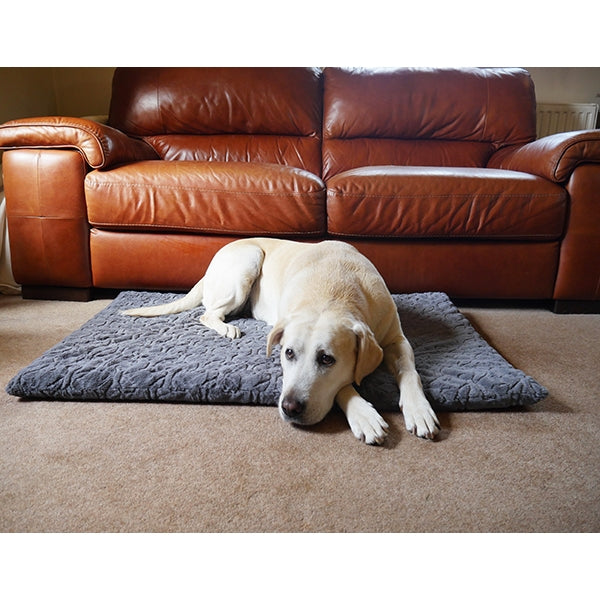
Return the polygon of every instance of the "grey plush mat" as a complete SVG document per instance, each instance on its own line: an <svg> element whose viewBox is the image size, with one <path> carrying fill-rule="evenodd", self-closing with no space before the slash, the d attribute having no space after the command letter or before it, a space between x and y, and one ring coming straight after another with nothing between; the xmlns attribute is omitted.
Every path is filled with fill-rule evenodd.
<svg viewBox="0 0 600 600"><path fill-rule="evenodd" d="M131 318L118 313L122 309L171 301L180 295L154 292L122 292L112 303L81 327L16 375L6 387L8 394L33 399L118 401L153 401L207 403L234 403L276 405L280 389L281 373L277 346L271 358L266 356L266 338L269 328L265 323L246 318L233 320L242 330L243 336L237 340L224 339L197 323L203 308L175 315L151 318ZM511 365L484 341L444 293L394 295L404 330L414 349L417 367L420 373L426 394L437 410L459 410L497 408L532 404L544 398L548 392L533 379ZM381 368L363 380L360 392L380 410L397 410L398 390L392 377Z"/></svg>

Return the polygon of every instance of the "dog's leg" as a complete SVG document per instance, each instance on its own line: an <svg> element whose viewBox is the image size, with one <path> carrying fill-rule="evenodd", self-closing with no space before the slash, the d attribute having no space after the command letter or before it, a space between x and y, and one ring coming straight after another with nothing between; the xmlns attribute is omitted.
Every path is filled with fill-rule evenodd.
<svg viewBox="0 0 600 600"><path fill-rule="evenodd" d="M439 431L439 422L423 392L421 380L415 368L414 353L410 344L402 334L398 341L384 348L384 361L387 367L395 375L400 391L400 407L402 411L407 429L419 437L433 439Z"/></svg>
<svg viewBox="0 0 600 600"><path fill-rule="evenodd" d="M228 245L217 253L211 262L204 278L204 290L203 303L206 310L199 320L203 325L214 330L221 335L232 339L239 338L241 334L239 328L224 321L226 317L237 312L243 308L247 301L254 283L260 275L264 256L262 249L250 243Z"/></svg>
<svg viewBox="0 0 600 600"><path fill-rule="evenodd" d="M126 315L148 317L178 313L204 304L206 312L200 317L200 322L207 327L228 338L238 338L241 334L239 328L224 322L226 317L242 309L248 299L250 292L255 281L260 275L265 254L261 248L248 241L246 242L235 242L224 247L215 254L204 276L185 297L173 302L163 305L130 309L121 312Z"/></svg>
<svg viewBox="0 0 600 600"><path fill-rule="evenodd" d="M351 429L356 438L368 444L382 444L387 434L388 425L371 404L361 397L352 385L347 385L336 396L336 401L345 414Z"/></svg>

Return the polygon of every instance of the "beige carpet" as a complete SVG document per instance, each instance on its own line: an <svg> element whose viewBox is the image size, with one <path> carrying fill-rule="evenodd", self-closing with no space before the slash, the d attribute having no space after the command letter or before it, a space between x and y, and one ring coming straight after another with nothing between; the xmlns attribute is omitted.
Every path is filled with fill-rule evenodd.
<svg viewBox="0 0 600 600"><path fill-rule="evenodd" d="M15 373L107 305L108 300L79 303L24 301L19 297L2 296L0 304L0 532L464 532L599 532L600 520L600 316L561 316L539 309L462 309L475 326L507 359L548 387L551 397L529 410L440 414L443 431L437 443L418 440L404 430L401 414L387 414L392 431L385 447L366 447L353 438L340 412L333 412L322 424L305 430L282 423L275 408L264 407L41 402L25 402L4 393L4 386Z"/></svg>

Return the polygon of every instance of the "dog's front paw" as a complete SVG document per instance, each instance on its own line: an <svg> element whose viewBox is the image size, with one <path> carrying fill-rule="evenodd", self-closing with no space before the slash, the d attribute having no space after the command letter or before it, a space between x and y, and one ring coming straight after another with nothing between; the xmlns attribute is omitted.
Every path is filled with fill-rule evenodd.
<svg viewBox="0 0 600 600"><path fill-rule="evenodd" d="M429 439L433 439L440 430L440 424L432 408L427 403L410 409L403 407L403 412L407 430L419 437Z"/></svg>
<svg viewBox="0 0 600 600"><path fill-rule="evenodd" d="M378 445L383 443L387 435L388 424L384 420L370 403L364 401L359 404L354 405L347 415L348 422L353 433L357 439L371 445Z"/></svg>

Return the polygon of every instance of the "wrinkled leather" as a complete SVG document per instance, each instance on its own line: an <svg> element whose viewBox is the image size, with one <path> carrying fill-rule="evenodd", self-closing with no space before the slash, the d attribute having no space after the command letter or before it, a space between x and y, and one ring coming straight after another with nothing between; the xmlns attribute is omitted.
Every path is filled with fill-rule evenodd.
<svg viewBox="0 0 600 600"><path fill-rule="evenodd" d="M162 134L257 134L303 136L320 136L321 114L321 73L318 69L304 68L252 68L200 67L196 68L120 68L115 71L109 116L109 124L131 135L144 136Z"/></svg>
<svg viewBox="0 0 600 600"><path fill-rule="evenodd" d="M379 238L463 238L533 240L556 239L562 235L565 226L567 211L567 194L562 187L532 175L510 171L487 169L385 166L357 168L335 176L328 181L327 192L328 231L336 235Z"/></svg>
<svg viewBox="0 0 600 600"><path fill-rule="evenodd" d="M355 69L325 68L324 73L323 131L323 173L326 180L334 175L359 166L392 165L419 165L484 167L493 152L506 145L522 144L535 139L535 95L530 75L522 69Z"/></svg>
<svg viewBox="0 0 600 600"><path fill-rule="evenodd" d="M321 171L321 141L315 137L236 135L163 135L144 138L164 160L222 161L271 163L301 168L318 175Z"/></svg>
<svg viewBox="0 0 600 600"><path fill-rule="evenodd" d="M117 229L196 232L245 235L300 235L307 236L323 234L325 230L325 191L323 182L315 175L300 169L273 164L224 162L149 161L123 166L107 171L93 171L86 177L85 186L89 222L96 227Z"/></svg>
<svg viewBox="0 0 600 600"><path fill-rule="evenodd" d="M73 151L31 150L6 151L3 159L5 193L8 200L7 210L13 274L20 284L84 287L91 285L88 242L89 232L83 187L85 165L80 153Z"/></svg>
<svg viewBox="0 0 600 600"><path fill-rule="evenodd" d="M457 140L493 143L497 147L508 144L526 143L535 139L535 95L532 81L528 73L521 69L383 69L379 70L327 68L324 72L324 113L323 136L325 140L356 137L381 138Z"/></svg>
<svg viewBox="0 0 600 600"><path fill-rule="evenodd" d="M358 138L354 139L336 139L325 141L323 148L323 176L326 181L335 175L353 168L365 166L396 165L460 167L484 167L493 152L492 144L484 142L445 141L436 140L410 140Z"/></svg>
<svg viewBox="0 0 600 600"><path fill-rule="evenodd" d="M494 168L498 168L522 171L535 174L558 183L565 182L573 172L578 165L591 162L600 163L600 129L577 132L569 132L556 134L542 138L522 146L504 148L491 157L488 166Z"/></svg>
<svg viewBox="0 0 600 600"><path fill-rule="evenodd" d="M79 151L91 168L105 168L118 163L153 159L158 157L151 147L143 141L131 138L122 132L95 121L77 118L63 117L44 117L40 118L27 118L9 121L0 126L0 148L71 148Z"/></svg>

